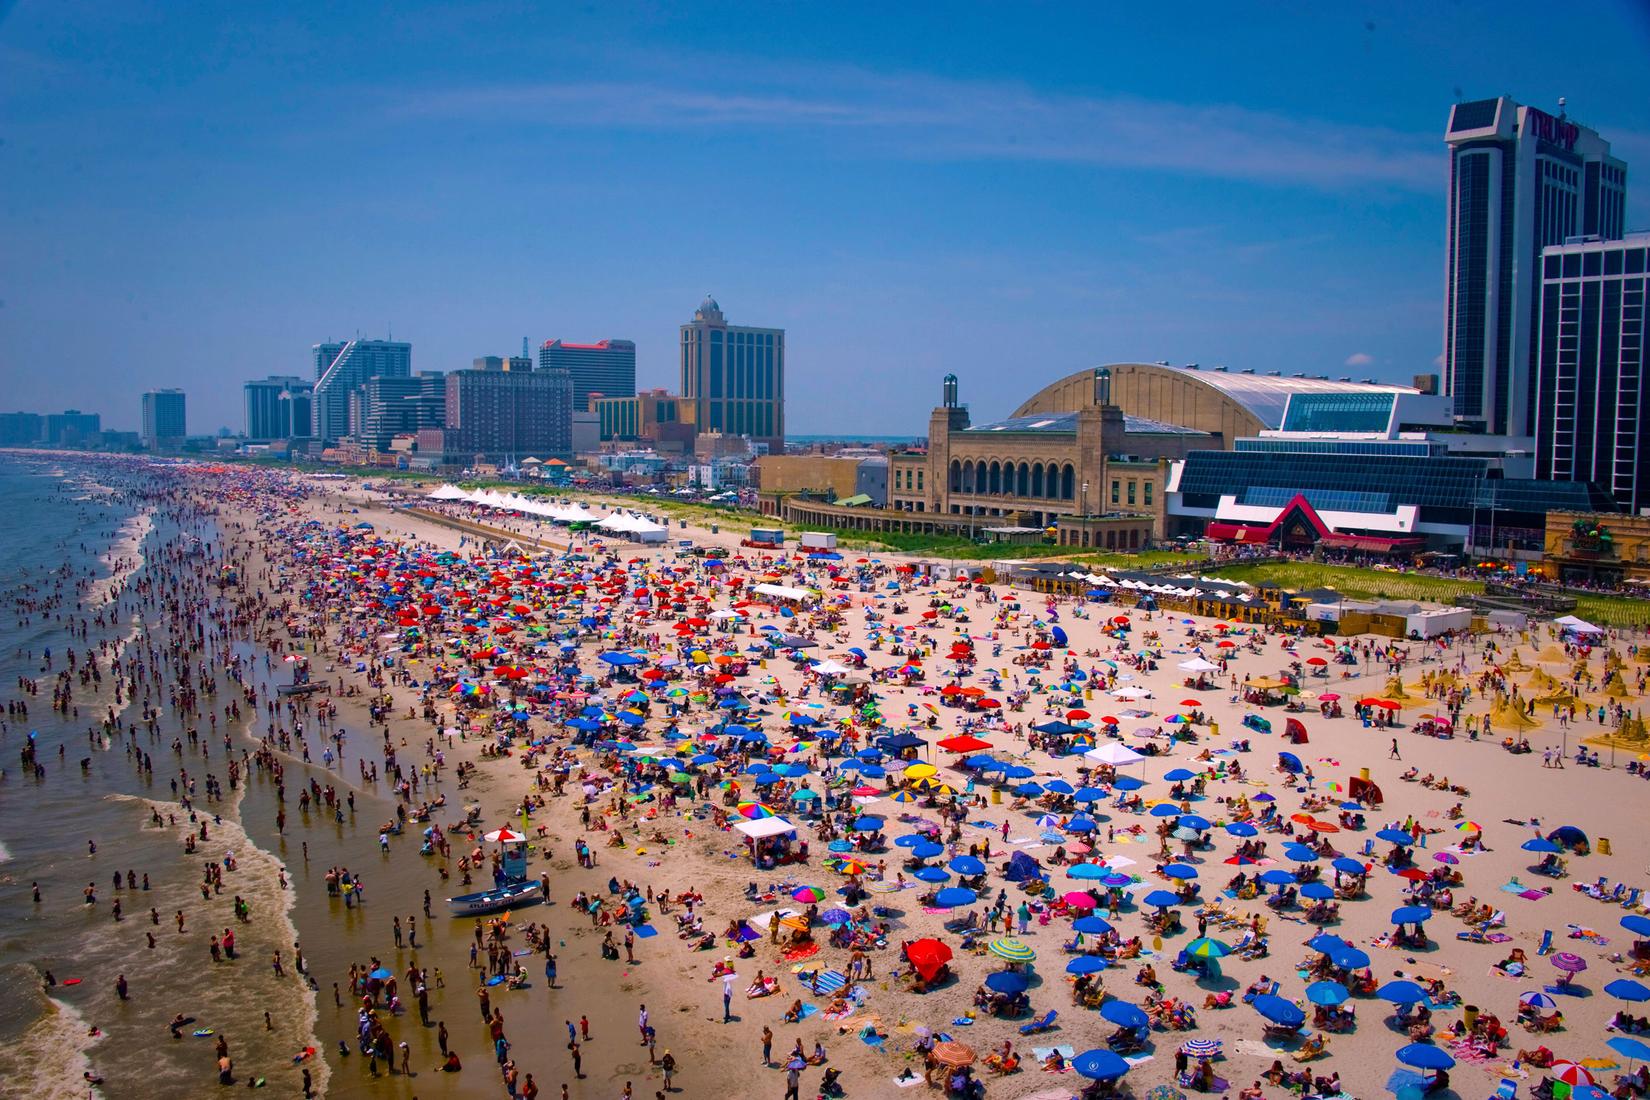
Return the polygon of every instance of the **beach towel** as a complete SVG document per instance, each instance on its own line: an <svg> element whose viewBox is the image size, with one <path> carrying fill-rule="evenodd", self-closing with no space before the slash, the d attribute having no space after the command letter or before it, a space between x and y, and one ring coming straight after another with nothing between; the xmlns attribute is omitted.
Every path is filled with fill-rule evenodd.
<svg viewBox="0 0 1650 1100"><path fill-rule="evenodd" d="M811 942L785 951L782 957L788 961L795 961L808 958L818 953L820 949L817 942Z"/></svg>
<svg viewBox="0 0 1650 1100"><path fill-rule="evenodd" d="M1520 891L1517 896L1529 900L1539 900L1548 896L1545 891L1534 889Z"/></svg>
<svg viewBox="0 0 1650 1100"><path fill-rule="evenodd" d="M899 1089L907 1088L923 1084L925 1079L919 1074L914 1074L908 1078L894 1077L893 1082Z"/></svg>
<svg viewBox="0 0 1650 1100"><path fill-rule="evenodd" d="M1040 1067L1043 1062L1052 1054L1058 1051L1067 1064L1061 1072L1070 1072L1071 1068L1069 1063L1075 1056L1074 1046L1066 1045L1049 1047L1033 1047L1033 1053Z"/></svg>
<svg viewBox="0 0 1650 1100"><path fill-rule="evenodd" d="M821 995L831 995L844 988L847 983L846 975L834 970L827 970L815 976L812 982L808 983L815 992Z"/></svg>
<svg viewBox="0 0 1650 1100"><path fill-rule="evenodd" d="M651 938L658 935L657 929L648 924L643 924L634 926L634 932L637 937L642 939Z"/></svg>

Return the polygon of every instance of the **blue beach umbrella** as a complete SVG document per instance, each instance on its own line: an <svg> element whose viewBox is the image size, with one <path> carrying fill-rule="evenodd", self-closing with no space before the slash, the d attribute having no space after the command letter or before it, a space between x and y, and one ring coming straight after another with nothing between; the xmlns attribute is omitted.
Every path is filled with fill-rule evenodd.
<svg viewBox="0 0 1650 1100"><path fill-rule="evenodd" d="M949 882L950 874L941 868L933 866L920 867L913 873L913 877L921 881L932 883Z"/></svg>
<svg viewBox="0 0 1650 1100"><path fill-rule="evenodd" d="M1150 1019L1146 1012L1136 1004L1120 1000L1110 1000L1101 1005L1100 1014L1104 1020L1120 1027L1133 1028L1149 1027Z"/></svg>
<svg viewBox="0 0 1650 1100"><path fill-rule="evenodd" d="M1167 908L1180 904L1180 899L1177 895L1170 891L1159 889L1148 893L1142 900L1144 904L1157 908Z"/></svg>
<svg viewBox="0 0 1650 1100"><path fill-rule="evenodd" d="M955 908L973 904L978 900L978 896L973 890L961 887L949 887L938 891L934 903L938 908Z"/></svg>
<svg viewBox="0 0 1650 1100"><path fill-rule="evenodd" d="M1433 1045L1421 1043L1411 1043L1397 1051L1395 1056L1401 1062L1412 1067L1425 1070L1446 1070L1453 1067L1457 1061L1446 1051Z"/></svg>
<svg viewBox="0 0 1650 1100"><path fill-rule="evenodd" d="M1377 996L1394 1004L1403 1005L1418 1003L1427 1000L1427 993L1420 985L1412 981L1400 979L1385 983L1377 991Z"/></svg>
<svg viewBox="0 0 1650 1100"><path fill-rule="evenodd" d="M1331 934L1323 933L1313 937L1307 941L1307 946L1311 949L1318 952L1331 955L1348 945L1341 937Z"/></svg>
<svg viewBox="0 0 1650 1100"><path fill-rule="evenodd" d="M1014 971L994 971L987 975L984 983L987 988L995 992L1011 995L1024 992L1028 988L1029 980L1025 974Z"/></svg>
<svg viewBox="0 0 1650 1100"><path fill-rule="evenodd" d="M1309 882L1299 888L1300 895L1311 900L1328 900L1335 897L1335 891L1326 884L1319 882Z"/></svg>
<svg viewBox="0 0 1650 1100"><path fill-rule="evenodd" d="M1301 1009L1288 1000L1273 994L1261 994L1254 999L1253 1006L1260 1015L1271 1022L1286 1027L1299 1027L1305 1020L1305 1016Z"/></svg>
<svg viewBox="0 0 1650 1100"><path fill-rule="evenodd" d="M1607 983L1604 987L1604 993L1621 1000L1631 1002L1642 1002L1650 999L1650 988L1636 981L1629 979L1618 979Z"/></svg>
<svg viewBox="0 0 1650 1100"><path fill-rule="evenodd" d="M976 857L963 855L952 859L947 865L950 870L960 875L971 876L982 874L986 872L986 865Z"/></svg>
<svg viewBox="0 0 1650 1100"><path fill-rule="evenodd" d="M1068 877L1083 880L1094 880L1104 878L1108 873L1107 869L1100 864L1088 863L1081 863L1070 866L1067 872Z"/></svg>
<svg viewBox="0 0 1650 1100"><path fill-rule="evenodd" d="M1371 961L1367 952L1354 946L1348 946L1331 954L1331 960L1336 967L1345 970L1353 970L1368 967Z"/></svg>
<svg viewBox="0 0 1650 1100"><path fill-rule="evenodd" d="M1350 995L1346 989L1341 983L1332 981L1319 981L1308 985L1306 989L1307 1000L1314 1004L1328 1006L1339 1005L1348 999Z"/></svg>
<svg viewBox="0 0 1650 1100"><path fill-rule="evenodd" d="M1381 829L1375 834L1377 839L1387 842L1400 845L1408 845L1414 843L1413 837L1408 833L1398 829Z"/></svg>
<svg viewBox="0 0 1650 1100"><path fill-rule="evenodd" d="M1253 825L1247 822L1234 822L1223 827L1230 836L1241 838L1248 838L1258 835L1258 829Z"/></svg>
<svg viewBox="0 0 1650 1100"><path fill-rule="evenodd" d="M1090 935L1102 934L1112 929L1111 925L1103 918L1093 915L1087 915L1074 920L1072 924L1073 930L1081 934Z"/></svg>
<svg viewBox="0 0 1650 1100"><path fill-rule="evenodd" d="M1167 877L1174 879L1189 880L1198 878L1198 872L1195 867L1185 864L1169 864L1162 869L1162 873Z"/></svg>
<svg viewBox="0 0 1650 1100"><path fill-rule="evenodd" d="M1358 875L1364 874L1366 870L1365 864L1353 858L1342 856L1333 860L1331 866L1334 870L1344 873Z"/></svg>
<svg viewBox="0 0 1650 1100"><path fill-rule="evenodd" d="M1072 1067L1080 1076L1095 1080L1112 1080L1123 1076L1131 1068L1129 1063L1111 1050L1096 1048L1078 1054L1071 1062Z"/></svg>
<svg viewBox="0 0 1650 1100"><path fill-rule="evenodd" d="M1297 880L1295 875L1281 869L1274 868L1263 872L1257 876L1258 880L1269 885L1279 886L1294 885Z"/></svg>
<svg viewBox="0 0 1650 1100"><path fill-rule="evenodd" d="M1163 777L1165 781L1176 782L1190 780L1195 778L1195 773L1188 769L1182 767L1173 769L1165 773Z"/></svg>
<svg viewBox="0 0 1650 1100"><path fill-rule="evenodd" d="M1096 955L1081 955L1072 959L1065 968L1066 973L1076 975L1100 972L1107 968L1109 964L1103 957Z"/></svg>
<svg viewBox="0 0 1650 1100"><path fill-rule="evenodd" d="M1401 906L1391 913L1391 922L1396 925L1426 922L1433 914L1433 910L1426 906Z"/></svg>
<svg viewBox="0 0 1650 1100"><path fill-rule="evenodd" d="M1640 914L1630 914L1620 918L1620 925L1628 930L1641 935L1650 935L1650 917Z"/></svg>
<svg viewBox="0 0 1650 1100"><path fill-rule="evenodd" d="M1161 802L1151 808L1149 812L1150 816L1162 818L1176 816L1181 812L1176 804L1168 802Z"/></svg>

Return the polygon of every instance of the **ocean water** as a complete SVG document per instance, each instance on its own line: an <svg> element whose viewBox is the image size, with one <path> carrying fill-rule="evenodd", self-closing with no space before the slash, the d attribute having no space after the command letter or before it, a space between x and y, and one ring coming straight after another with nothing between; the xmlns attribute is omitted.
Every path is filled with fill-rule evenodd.
<svg viewBox="0 0 1650 1100"><path fill-rule="evenodd" d="M314 1042L315 998L302 984L275 976L269 960L280 949L291 968L294 893L281 885L278 856L257 847L238 822L246 787L228 790L223 736L231 736L236 757L251 742L243 729L200 730L211 755L173 754L171 743L182 732L160 684L158 729L104 737L101 724L111 715L135 725L139 707L117 704L107 656L100 658L102 685L74 686L74 711L57 713L50 692L70 645L83 652L106 642L164 647L167 633L136 596L139 585L168 579L163 553L189 534L211 543L209 528L182 532L159 510L120 484L104 485L83 470L0 456L0 514L28 519L0 526L0 701L27 701L28 716L5 715L0 737L0 1064L0 1092L35 1098L196 1096L216 1089L214 1038L227 1037L240 1078L263 1076L279 1095L298 1095L299 1073L292 1056ZM193 855L184 852L183 834L196 826L169 786L180 767L225 781L223 802L196 802L210 836ZM202 865L233 854L238 869L225 873L223 895L201 898ZM207 936L234 926L240 960L214 965L207 950ZM41 778L21 768L20 755L31 735L45 770ZM196 1020L174 1041L165 1025L177 1012ZM236 894L250 902L252 921L238 924L231 912ZM153 778L140 773L132 749L150 754ZM113 877L132 870L140 888L115 888ZM130 1000L121 1001L114 986L120 974L129 982ZM70 620L88 621L84 639L70 636ZM325 1086L326 1067L310 1062L317 1086ZM97 904L83 903L88 882L95 887ZM38 681L38 694L26 694L24 680ZM116 898L125 912L119 922L111 914ZM189 1035L195 1028L211 1028L211 1038ZM174 914L185 912L185 931L179 932ZM220 690L217 706L236 696ZM104 1083L89 1089L87 1073Z"/></svg>

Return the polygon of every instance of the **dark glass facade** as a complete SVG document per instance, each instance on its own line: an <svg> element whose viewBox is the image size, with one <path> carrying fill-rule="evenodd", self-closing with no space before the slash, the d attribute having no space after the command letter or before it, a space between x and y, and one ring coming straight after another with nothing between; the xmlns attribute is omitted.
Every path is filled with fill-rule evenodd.
<svg viewBox="0 0 1650 1100"><path fill-rule="evenodd" d="M1650 506L1650 425L1647 421L1644 350L1646 297L1650 294L1650 235L1616 242L1582 244L1547 250L1542 259L1543 282L1540 295L1538 397L1536 444L1537 476L1596 481L1606 486L1622 508L1633 512Z"/></svg>

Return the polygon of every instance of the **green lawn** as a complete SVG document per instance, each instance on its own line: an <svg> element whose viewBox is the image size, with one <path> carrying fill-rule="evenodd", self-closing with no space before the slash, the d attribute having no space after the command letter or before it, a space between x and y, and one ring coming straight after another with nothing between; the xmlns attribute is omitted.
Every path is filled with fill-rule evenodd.
<svg viewBox="0 0 1650 1100"><path fill-rule="evenodd" d="M1287 589L1331 588L1353 599L1403 599L1447 603L1457 595L1483 593L1482 582L1419 574L1397 573L1365 568L1309 562L1264 562L1251 564L1234 564L1213 570L1210 575L1252 583L1271 582Z"/></svg>

